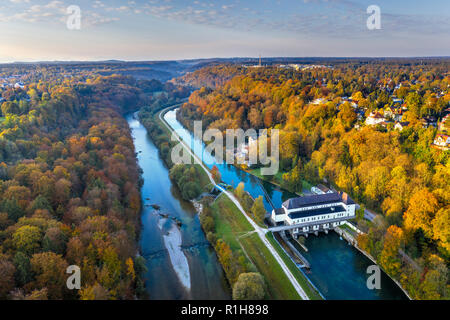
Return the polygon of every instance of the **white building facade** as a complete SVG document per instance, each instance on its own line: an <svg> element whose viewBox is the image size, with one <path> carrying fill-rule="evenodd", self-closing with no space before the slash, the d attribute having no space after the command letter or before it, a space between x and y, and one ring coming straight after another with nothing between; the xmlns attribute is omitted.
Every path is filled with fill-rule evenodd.
<svg viewBox="0 0 450 320"><path fill-rule="evenodd" d="M327 232L335 227L344 224L347 220L355 217L355 211L356 203L345 193L341 192L337 193L330 193L307 196L290 199L284 202L281 208L273 210L271 216L274 224L288 226L293 236L306 235L309 233L317 233L321 231Z"/></svg>

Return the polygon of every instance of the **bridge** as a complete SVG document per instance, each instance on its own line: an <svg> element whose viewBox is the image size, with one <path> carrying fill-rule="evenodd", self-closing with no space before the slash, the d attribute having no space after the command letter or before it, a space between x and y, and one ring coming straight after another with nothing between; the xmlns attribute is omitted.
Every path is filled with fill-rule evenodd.
<svg viewBox="0 0 450 320"><path fill-rule="evenodd" d="M322 220L319 222L307 222L298 224L290 225L283 225L271 227L268 228L269 231L274 232L278 232L295 229L296 228L311 227L311 226L320 224L321 225L328 223L340 222L344 220L341 218L336 218L334 219L330 219ZM349 216L351 217L346 217L345 221L346 220L354 218L356 216ZM329 228L330 230L334 228Z"/></svg>

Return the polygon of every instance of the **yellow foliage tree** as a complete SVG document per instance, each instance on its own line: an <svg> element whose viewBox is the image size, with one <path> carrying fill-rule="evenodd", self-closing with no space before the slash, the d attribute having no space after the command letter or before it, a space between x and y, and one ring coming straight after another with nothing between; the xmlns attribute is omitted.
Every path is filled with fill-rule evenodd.
<svg viewBox="0 0 450 320"><path fill-rule="evenodd" d="M435 214L438 208L438 202L434 195L425 188L421 189L414 193L410 200L408 209L404 215L404 224L407 229L416 230L420 228L422 229L427 237L432 238L433 234L433 229L432 222Z"/></svg>

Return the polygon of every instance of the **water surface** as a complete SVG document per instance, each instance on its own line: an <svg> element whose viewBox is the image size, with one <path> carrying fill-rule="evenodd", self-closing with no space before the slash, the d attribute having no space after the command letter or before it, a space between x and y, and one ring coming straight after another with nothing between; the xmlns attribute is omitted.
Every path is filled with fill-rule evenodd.
<svg viewBox="0 0 450 320"><path fill-rule="evenodd" d="M311 265L311 272L308 276L312 282L319 290L326 299L359 299L368 300L391 299L403 299L407 298L400 288L386 275L382 272L381 283L381 290L371 290L367 288L366 283L367 277L366 270L368 266L374 264L356 249L340 238L334 231L327 235L323 234L319 236L310 235L306 242L309 252L304 254ZM215 164L220 171L223 181L235 187L242 181L245 185L245 189L255 198L262 195L264 199L264 205L268 211L272 211L271 203L276 207L281 207L282 202L297 195L270 183L263 181L252 175L231 165L223 164L216 164L212 155L205 151L204 143L192 135L176 118L176 110L171 110L165 114L164 118L178 134L191 148L200 159L211 169Z"/></svg>
<svg viewBox="0 0 450 320"><path fill-rule="evenodd" d="M159 155L159 151L148 136L145 127L130 114L126 118L131 129L139 164L143 171L144 184L141 189L141 196L143 201L141 238L140 243L142 255L146 260L146 265L148 269L145 282L150 299L230 299L230 291L222 268L218 261L214 251L208 242L201 228L197 213L191 203L183 200L169 178L169 172ZM178 227L172 218L178 218L182 223L181 229ZM160 210L153 209L152 204L160 205ZM163 217L159 214L167 214L168 218Z"/></svg>

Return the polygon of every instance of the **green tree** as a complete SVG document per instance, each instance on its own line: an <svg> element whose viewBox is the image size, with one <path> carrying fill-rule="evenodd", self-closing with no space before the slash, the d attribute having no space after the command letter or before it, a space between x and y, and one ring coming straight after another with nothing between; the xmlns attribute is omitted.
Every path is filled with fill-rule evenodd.
<svg viewBox="0 0 450 320"><path fill-rule="evenodd" d="M266 212L263 202L263 198L264 197L260 196L259 197L255 199L254 203L251 209L251 211L256 219L260 221L264 221L265 216Z"/></svg>
<svg viewBox="0 0 450 320"><path fill-rule="evenodd" d="M239 199L243 199L243 198L245 191L245 186L244 182L240 182L236 188L235 192L236 194Z"/></svg>
<svg viewBox="0 0 450 320"><path fill-rule="evenodd" d="M233 287L233 291L232 295L234 300L261 300L265 297L266 293L266 286L263 278L260 273L242 273Z"/></svg>
<svg viewBox="0 0 450 320"><path fill-rule="evenodd" d="M42 238L42 234L39 227L26 225L19 228L14 232L13 237L13 242L17 250L22 252L28 255L35 253L40 247L40 243Z"/></svg>
<svg viewBox="0 0 450 320"><path fill-rule="evenodd" d="M32 280L32 274L30 261L29 257L22 252L18 251L16 254L13 261L16 269L15 278L19 286L21 287L23 286Z"/></svg>

